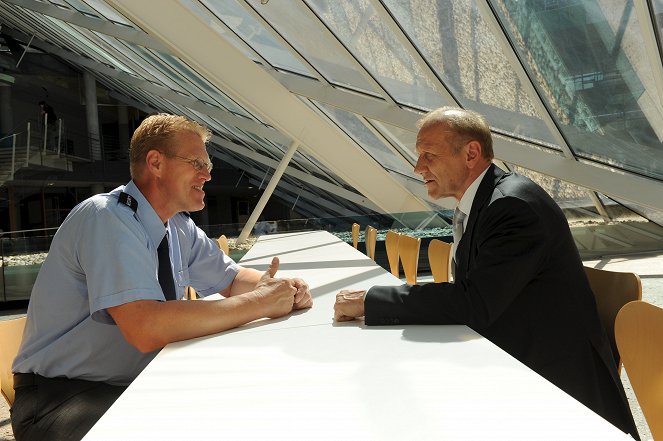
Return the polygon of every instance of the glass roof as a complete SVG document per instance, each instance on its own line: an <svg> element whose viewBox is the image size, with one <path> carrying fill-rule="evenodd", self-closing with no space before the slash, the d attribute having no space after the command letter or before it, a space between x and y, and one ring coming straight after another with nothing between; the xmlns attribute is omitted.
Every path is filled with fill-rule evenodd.
<svg viewBox="0 0 663 441"><path fill-rule="evenodd" d="M281 160L290 143L307 130L315 132L294 156L279 193L315 205L316 199L330 200L340 211L387 211L402 194L435 212L439 207L428 200L413 171L415 122L424 112L443 105L457 105L483 113L502 141L496 149L496 157L560 191L548 190L561 204L601 216L601 201L619 201L649 219L662 219L663 203L645 195L659 190L663 177L663 53L660 36L663 31L663 0L651 1L651 11L640 3L617 0L567 0L524 2L452 0L192 0L159 2L160 13L168 14L183 6L192 14L180 18L194 24L186 35L172 36L165 29L150 35L151 18L126 1L80 0L0 0L0 31L26 47L38 50L63 58L69 64L91 72L118 97L156 111L176 111L207 124L222 141L216 147L223 157L247 166L251 178L262 182L265 172ZM267 111L271 96L248 99L237 87L228 87L235 73L273 83L275 98L283 107ZM237 52L251 63L221 65L216 72L205 70L206 57L224 61ZM568 199L560 189L569 185L551 175L604 191L608 197L581 189ZM372 163L371 173L383 173L382 181L347 169L364 160ZM207 50L204 56L177 49L179 40L191 39ZM630 184L619 187L604 184L614 174ZM301 115L301 127L287 126L288 115ZM310 113L282 97L285 90ZM203 41L197 39L202 30L212 31ZM574 167L560 171L562 160ZM351 157L345 148L358 150ZM361 202L365 195L371 206Z"/></svg>

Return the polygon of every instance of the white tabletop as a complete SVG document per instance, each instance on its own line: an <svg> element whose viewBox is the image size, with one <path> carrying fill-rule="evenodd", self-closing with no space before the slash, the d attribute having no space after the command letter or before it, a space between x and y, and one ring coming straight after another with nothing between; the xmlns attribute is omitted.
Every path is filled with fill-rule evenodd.
<svg viewBox="0 0 663 441"><path fill-rule="evenodd" d="M400 282L350 246L324 232L314 232L262 237L241 263L264 269L275 252L282 258L282 276L300 275L313 286L314 308L281 320L267 320L211 337L168 345L143 372L86 436L85 440L200 440L273 439L296 440L401 440L448 439L452 440L631 439L620 431L466 326L426 326L366 327L360 321L334 325L332 307L335 292L346 287L366 288L375 283L392 284Z"/></svg>

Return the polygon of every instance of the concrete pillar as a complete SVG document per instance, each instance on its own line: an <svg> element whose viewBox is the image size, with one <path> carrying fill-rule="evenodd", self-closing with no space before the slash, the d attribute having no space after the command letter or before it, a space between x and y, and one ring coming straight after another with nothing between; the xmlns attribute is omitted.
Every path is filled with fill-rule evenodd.
<svg viewBox="0 0 663 441"><path fill-rule="evenodd" d="M91 159L97 161L102 159L101 144L101 136L99 122L96 89L96 81L93 75L87 71L83 72L86 111L86 117L88 133L88 141Z"/></svg>
<svg viewBox="0 0 663 441"><path fill-rule="evenodd" d="M4 137L10 134L13 128L13 115L11 103L11 86L12 85L0 82L0 138ZM0 141L0 145L7 146L11 146L11 139L5 139L4 141Z"/></svg>
<svg viewBox="0 0 663 441"><path fill-rule="evenodd" d="M117 108L118 130L119 150L119 154L120 158L128 158L128 151L130 140L129 123L128 110L126 105L119 105Z"/></svg>

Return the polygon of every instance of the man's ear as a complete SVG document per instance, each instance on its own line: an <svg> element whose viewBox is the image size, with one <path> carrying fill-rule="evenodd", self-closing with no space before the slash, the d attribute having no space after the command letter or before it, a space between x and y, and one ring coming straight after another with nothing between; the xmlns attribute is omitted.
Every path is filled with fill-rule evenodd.
<svg viewBox="0 0 663 441"><path fill-rule="evenodd" d="M466 157L466 161L469 168L474 168L480 161L482 157L482 146L477 140L473 140L468 142L467 146Z"/></svg>
<svg viewBox="0 0 663 441"><path fill-rule="evenodd" d="M150 150L147 154L145 159L146 163L146 170L157 177L161 177L163 170L163 155L159 151L155 150Z"/></svg>

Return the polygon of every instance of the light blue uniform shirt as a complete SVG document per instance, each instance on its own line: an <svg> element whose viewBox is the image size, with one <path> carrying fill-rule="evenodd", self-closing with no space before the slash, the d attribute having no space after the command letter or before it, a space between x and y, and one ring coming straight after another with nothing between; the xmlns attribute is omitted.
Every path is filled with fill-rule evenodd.
<svg viewBox="0 0 663 441"><path fill-rule="evenodd" d="M152 207L132 181L108 193L96 195L75 206L58 230L32 290L23 342L13 365L13 372L34 373L47 377L65 377L123 385L129 384L155 356L158 351L143 354L126 341L106 309L137 300L165 300L157 278L158 268L157 247L165 234L166 228ZM215 242L207 237L186 214L179 213L168 221L171 260L178 298L183 298L187 284L193 286L199 295L205 296L222 291L231 284L240 267L221 251ZM131 207L117 201L122 191L137 200L138 206L135 212Z"/></svg>

